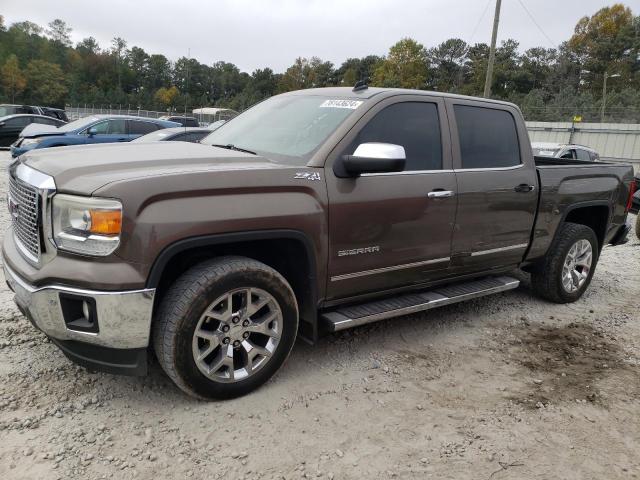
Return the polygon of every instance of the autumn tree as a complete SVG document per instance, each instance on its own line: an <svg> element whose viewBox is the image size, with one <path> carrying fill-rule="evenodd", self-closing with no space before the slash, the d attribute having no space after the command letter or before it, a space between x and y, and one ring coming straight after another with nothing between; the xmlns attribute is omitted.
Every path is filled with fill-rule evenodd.
<svg viewBox="0 0 640 480"><path fill-rule="evenodd" d="M16 54L10 55L5 63L0 70L0 81L5 91L10 97L12 103L15 102L15 98L23 92L26 86L26 79L19 67L18 59Z"/></svg>
<svg viewBox="0 0 640 480"><path fill-rule="evenodd" d="M176 86L172 86L168 88L162 87L157 90L154 96L155 100L169 110L173 108L180 93Z"/></svg>
<svg viewBox="0 0 640 480"><path fill-rule="evenodd" d="M406 38L401 40L391 47L387 56L375 70L373 75L372 84L378 86L420 89L425 87L428 73L426 52L423 45L410 38Z"/></svg>
<svg viewBox="0 0 640 480"><path fill-rule="evenodd" d="M634 21L634 17L630 9L621 4L615 4L610 7L604 7L591 16L585 16L577 24L573 35L568 42L569 47L576 56L587 78L593 78L595 82L601 84L604 74L619 74L623 83L630 80L640 54L640 25L638 21Z"/></svg>

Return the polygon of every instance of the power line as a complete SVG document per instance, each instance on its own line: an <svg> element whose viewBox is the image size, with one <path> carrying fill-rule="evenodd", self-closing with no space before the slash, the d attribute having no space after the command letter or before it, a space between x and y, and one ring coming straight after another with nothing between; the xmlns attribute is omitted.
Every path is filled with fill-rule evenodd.
<svg viewBox="0 0 640 480"><path fill-rule="evenodd" d="M469 44L470 45L476 34L480 25L486 14L490 5L492 0L488 0L478 21L474 29L473 30L468 42Z"/></svg>
<svg viewBox="0 0 640 480"><path fill-rule="evenodd" d="M518 0L518 1L531 20L538 29L542 34L549 42L552 47L552 48L556 48L558 44L551 39L542 28L535 19L531 13L525 5L522 0Z"/></svg>

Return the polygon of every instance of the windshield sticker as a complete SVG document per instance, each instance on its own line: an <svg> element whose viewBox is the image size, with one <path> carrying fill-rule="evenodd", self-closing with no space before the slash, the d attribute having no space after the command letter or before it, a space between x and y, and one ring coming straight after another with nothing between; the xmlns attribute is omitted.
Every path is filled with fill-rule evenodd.
<svg viewBox="0 0 640 480"><path fill-rule="evenodd" d="M332 100L327 100L323 102L320 106L320 108L337 108L350 109L354 110L358 108L364 101L358 100L342 100L334 99Z"/></svg>

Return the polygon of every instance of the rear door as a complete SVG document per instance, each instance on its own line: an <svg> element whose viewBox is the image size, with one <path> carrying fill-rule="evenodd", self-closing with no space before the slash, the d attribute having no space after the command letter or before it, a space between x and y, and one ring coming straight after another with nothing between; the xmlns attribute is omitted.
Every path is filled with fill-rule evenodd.
<svg viewBox="0 0 640 480"><path fill-rule="evenodd" d="M140 120L128 120L129 128L129 139L132 140L149 133L157 131L159 127L156 123Z"/></svg>
<svg viewBox="0 0 640 480"><path fill-rule="evenodd" d="M448 99L446 103L450 121L455 172L458 184L458 207L452 245L452 263L455 273L469 273L516 264L521 261L529 242L537 206L537 175L530 148L523 147L530 145L524 122L516 121L521 115L514 107L486 102Z"/></svg>
<svg viewBox="0 0 640 480"><path fill-rule="evenodd" d="M340 298L416 284L445 276L449 266L452 231L456 206L456 179L451 167L451 155L444 103L440 98L424 96L403 95L383 100L367 112L336 147L327 161L326 175L329 197L329 280L327 290L329 298ZM397 173L364 174L356 178L338 178L331 167L343 155L353 154L358 145L370 142L389 143L404 146L407 158L405 170ZM435 190L449 192L451 195L434 198L428 195Z"/></svg>

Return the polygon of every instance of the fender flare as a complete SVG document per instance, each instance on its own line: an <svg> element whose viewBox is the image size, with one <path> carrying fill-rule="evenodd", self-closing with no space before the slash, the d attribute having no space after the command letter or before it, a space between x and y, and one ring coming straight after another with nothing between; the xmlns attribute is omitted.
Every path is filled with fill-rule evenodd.
<svg viewBox="0 0 640 480"><path fill-rule="evenodd" d="M301 231L289 229L250 231L207 235L192 237L174 242L163 249L156 258L149 272L146 283L146 288L157 288L167 265L174 257L182 252L196 248L254 241L266 240L289 239L299 241L305 248L307 259L308 283L305 295L308 300L306 307L301 313L301 319L304 318L304 323L308 324L308 329L300 330L300 337L312 344L318 339L317 313L318 297L317 272L317 260L313 244L307 235Z"/></svg>

